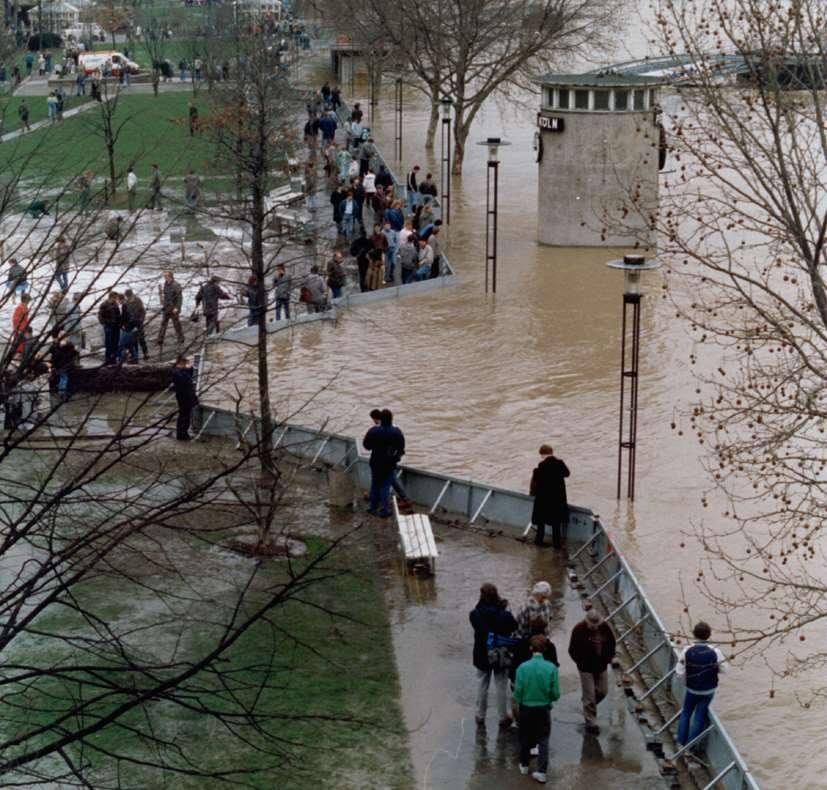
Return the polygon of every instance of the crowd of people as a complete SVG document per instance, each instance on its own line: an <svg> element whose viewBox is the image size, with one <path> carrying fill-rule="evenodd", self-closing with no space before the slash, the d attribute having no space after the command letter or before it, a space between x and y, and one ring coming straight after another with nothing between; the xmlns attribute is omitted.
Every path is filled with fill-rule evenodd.
<svg viewBox="0 0 827 790"><path fill-rule="evenodd" d="M439 193L430 173L420 180L420 166L416 165L409 171L403 195L381 159L359 104L355 104L349 116L340 126L337 114L343 105L339 89L326 82L307 105L307 118L304 128L304 139L309 151L307 174L310 209L316 211L316 167L321 163L330 193L329 200L340 243L344 243L357 266L359 291L376 291L387 285L404 284L438 277L443 272L444 250L442 239L442 221L434 215L434 199ZM328 279L338 280L332 261L328 268ZM343 285L331 286L334 294L341 291Z"/></svg>
<svg viewBox="0 0 827 790"><path fill-rule="evenodd" d="M519 772L543 784L547 779L553 704L561 698L558 651L551 638L553 617L550 583L541 580L535 584L528 599L514 615L494 584L486 583L481 586L479 600L469 616L473 632L473 663L477 676L476 722L479 727L485 727L490 684L493 678L499 726L503 728L517 727L519 732ZM592 607L586 610L585 617L571 631L567 652L579 675L584 729L590 735L599 735L598 707L608 694L608 668L615 657L616 641L611 627L596 609ZM679 719L677 740L680 745L692 744L708 725L708 710L718 684L718 674L726 670L725 658L720 650L709 644L711 629L707 623L699 621L693 629L694 641L682 649L675 672L685 679L686 691ZM531 772L531 760L536 757L535 771Z"/></svg>

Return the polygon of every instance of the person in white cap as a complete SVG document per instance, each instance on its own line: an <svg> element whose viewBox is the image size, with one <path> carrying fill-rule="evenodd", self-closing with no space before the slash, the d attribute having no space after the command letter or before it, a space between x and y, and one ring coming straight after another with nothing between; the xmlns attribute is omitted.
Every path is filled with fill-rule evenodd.
<svg viewBox="0 0 827 790"><path fill-rule="evenodd" d="M549 624L552 619L552 610L549 600L551 593L551 585L546 581L539 581L534 585L531 594L526 603L519 611L517 615L518 633L521 638L526 638L532 636L531 622L537 618L543 619L547 625L545 635L549 635Z"/></svg>

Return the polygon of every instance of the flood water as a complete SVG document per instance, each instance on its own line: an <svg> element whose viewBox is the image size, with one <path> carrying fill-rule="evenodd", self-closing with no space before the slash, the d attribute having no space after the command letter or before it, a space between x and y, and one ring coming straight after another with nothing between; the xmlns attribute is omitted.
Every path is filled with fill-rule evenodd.
<svg viewBox="0 0 827 790"><path fill-rule="evenodd" d="M703 448L688 434L680 438L669 424L689 427L679 416L693 398L695 385L687 362L693 349L684 327L661 295L659 274L651 277L643 309L637 498L633 505L615 500L618 419L621 276L604 265L621 251L549 248L536 244L537 173L532 145L534 107L492 107L476 121L472 140L500 134L513 144L501 151L499 293L484 294L485 149L469 145L463 177L453 180L449 256L459 276L458 286L421 296L378 302L345 313L338 321L306 326L272 338L272 391L283 417L318 392L295 421L358 435L369 425L368 410L389 406L408 438L408 464L525 490L541 443L550 442L570 467L569 500L599 512L636 570L668 627L678 630L686 593L692 617L717 621L693 582L702 550L692 535L692 524L719 518L716 508L703 509L700 496L709 483L701 464ZM811 746L820 740L827 718L823 710L802 710L795 697L796 681L776 682L775 697L770 699L771 673L755 660L725 676L714 705L754 771L766 787L818 787L827 768L827 754ZM438 157L423 150L426 114L416 92L406 93L403 174L415 161L438 175ZM372 125L383 152L393 152L392 103L385 96ZM468 609L473 605L476 589L468 589ZM479 581L485 581L485 563L480 563Z"/></svg>

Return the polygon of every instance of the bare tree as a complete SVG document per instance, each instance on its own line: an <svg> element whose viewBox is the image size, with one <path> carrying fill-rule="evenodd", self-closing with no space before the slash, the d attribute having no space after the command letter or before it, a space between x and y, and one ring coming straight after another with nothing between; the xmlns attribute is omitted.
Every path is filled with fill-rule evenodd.
<svg viewBox="0 0 827 790"><path fill-rule="evenodd" d="M119 100L121 96L119 85L103 80L101 84L101 99L97 111L84 119L94 135L101 139L106 157L109 176L108 183L108 191L111 198L116 195L118 181L120 177L116 167L116 156L118 144L122 134L128 127L135 115L125 111Z"/></svg>
<svg viewBox="0 0 827 790"><path fill-rule="evenodd" d="M156 97L159 92L160 77L167 50L167 40L166 36L167 26L164 20L157 17L150 9L146 14L139 15L141 30L141 42L151 62L153 93Z"/></svg>
<svg viewBox="0 0 827 790"><path fill-rule="evenodd" d="M460 175L470 128L481 108L492 95L529 87L531 78L553 66L608 48L610 37L617 35L619 14L626 0L469 0L432 0L403 6L376 0L356 3L349 0L331 0L342 18L349 19L359 43L397 52L407 64L419 87L430 98L431 112L426 141L427 148L433 147L441 98L449 94L455 101L453 173Z"/></svg>
<svg viewBox="0 0 827 790"><path fill-rule="evenodd" d="M690 362L697 367L698 397L689 419L693 436L709 451L708 466L715 490L704 497L704 505L715 511L697 529L710 561L699 570L699 583L729 622L733 647L758 655L777 642L789 646L789 662L777 669L781 675L825 668L827 651L808 638L827 618L824 469L827 465L827 293L824 280L827 209L823 193L827 175L827 124L823 102L825 47L824 3L816 0L769 5L752 0L713 1L695 4L664 2L658 19L659 39L665 52L675 58L674 78L681 84L680 105L667 121L674 172L667 180L659 211L646 218L660 234L662 255L668 262L668 283L679 314L688 319L694 344ZM825 694L823 681L813 693Z"/></svg>
<svg viewBox="0 0 827 790"><path fill-rule="evenodd" d="M257 304L262 306L257 315L258 410L261 422L261 434L258 449L262 475L278 476L272 457L272 444L275 425L270 400L265 306L267 302L266 279L271 270L265 248L276 206L268 204L267 194L282 180L296 134L296 119L301 103L300 93L290 85L278 49L265 33L252 29L236 39L232 81L222 83L210 93L209 116L201 123L215 142L218 160L235 173L239 190L236 202L219 208L219 214L245 227L250 239L248 251L250 272L256 278Z"/></svg>

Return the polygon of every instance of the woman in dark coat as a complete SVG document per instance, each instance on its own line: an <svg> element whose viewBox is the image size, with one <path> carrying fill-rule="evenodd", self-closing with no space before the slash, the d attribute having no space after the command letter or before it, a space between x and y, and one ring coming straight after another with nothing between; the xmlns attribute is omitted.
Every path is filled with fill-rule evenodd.
<svg viewBox="0 0 827 790"><path fill-rule="evenodd" d="M554 456L552 447L544 444L539 450L542 460L533 471L529 494L535 498L532 516L532 522L536 528L535 545L543 545L546 524L552 525L553 546L560 549L562 542L562 528L568 518L568 510L565 478L570 476L569 470L564 462Z"/></svg>
<svg viewBox="0 0 827 790"><path fill-rule="evenodd" d="M508 636L517 629L517 621L508 609L508 601L500 598L495 584L485 583L480 589L480 597L476 607L470 613L469 618L474 631L473 664L477 671L478 688L476 722L480 725L484 725L487 708L488 690L492 674L494 676L496 697L500 726L508 726L511 722L506 698L508 681L507 668L492 667L489 662L488 642L489 634Z"/></svg>

